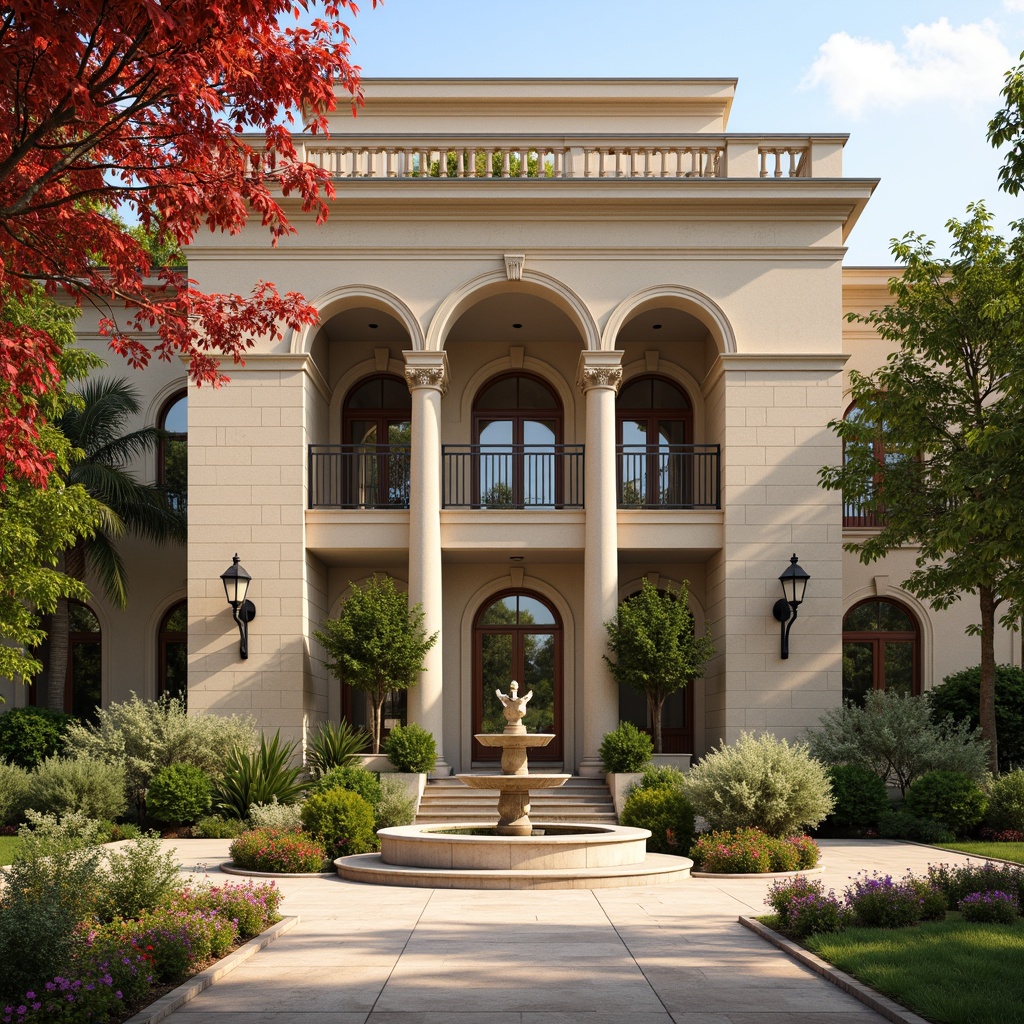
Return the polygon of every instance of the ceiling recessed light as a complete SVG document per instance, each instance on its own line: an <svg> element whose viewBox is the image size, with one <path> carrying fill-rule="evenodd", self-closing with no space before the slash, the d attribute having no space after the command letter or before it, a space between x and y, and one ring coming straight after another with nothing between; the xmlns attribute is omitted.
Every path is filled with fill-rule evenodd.
<svg viewBox="0 0 1024 1024"><path fill-rule="evenodd" d="M663 329L662 328L662 324L659 323L657 324L652 325L652 329L657 330Z"/></svg>
<svg viewBox="0 0 1024 1024"><path fill-rule="evenodd" d="M512 326L515 329L521 329L524 325L520 323L513 323Z"/></svg>
<svg viewBox="0 0 1024 1024"><path fill-rule="evenodd" d="M379 324L375 323L369 323L368 326L371 329L378 329Z"/></svg>

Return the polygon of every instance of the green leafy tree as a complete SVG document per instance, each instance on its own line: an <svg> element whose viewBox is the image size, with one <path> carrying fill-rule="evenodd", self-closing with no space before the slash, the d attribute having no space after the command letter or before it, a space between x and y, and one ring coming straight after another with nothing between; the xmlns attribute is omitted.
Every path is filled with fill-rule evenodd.
<svg viewBox="0 0 1024 1024"><path fill-rule="evenodd" d="M937 609L947 608L969 593L977 598L981 620L967 629L981 640L981 675L979 720L994 772L998 763L994 639L997 616L1006 628L1016 629L1024 603L1024 381L1021 359L1024 311L1017 300L1022 256L991 228L991 217L982 204L968 206L968 220L947 222L953 241L951 257L936 258L933 242L913 233L893 242L892 251L905 269L889 282L892 303L867 315L851 314L848 319L868 324L898 346L882 367L869 374L850 372L850 390L859 414L830 424L846 444L843 464L821 470L822 486L842 492L844 500L876 515L879 531L845 546L868 565L895 549L916 545L916 567L902 586ZM874 442L881 437L885 455L880 464Z"/></svg>
<svg viewBox="0 0 1024 1024"><path fill-rule="evenodd" d="M69 598L84 600L89 595L81 581L65 574L60 563L62 552L80 541L92 538L102 521L102 506L81 486L67 478L76 455L73 443L53 425L80 401L66 390L65 381L84 377L89 370L99 365L99 359L74 347L74 322L79 313L48 300L39 288L18 299L0 300L0 319L23 332L45 332L58 341L50 372L30 385L35 413L31 425L36 448L45 455L49 473L44 483L25 474L8 474L0 496L0 677L28 681L43 669L33 652L47 636L40 619ZM10 410L19 407L23 396L5 392L0 399ZM7 444L0 435L0 450Z"/></svg>
<svg viewBox="0 0 1024 1024"><path fill-rule="evenodd" d="M330 657L327 666L341 681L368 695L373 707L372 730L374 754L380 751L382 709L389 693L406 689L414 685L420 672L424 670L424 655L436 644L438 633L427 636L422 625L424 615L419 605L409 608L407 595L397 591L391 578L373 577L364 587L352 584L352 593L345 602L338 617L326 620L323 629L314 631L314 637L325 649Z"/></svg>
<svg viewBox="0 0 1024 1024"><path fill-rule="evenodd" d="M65 483L81 486L103 509L103 520L90 536L78 539L62 556L66 573L80 581L90 572L98 581L111 601L119 608L125 608L128 598L127 574L116 540L128 534L157 543L184 543L187 538L187 519L184 511L161 487L137 481L130 468L133 461L156 447L164 433L156 427L126 430L127 422L141 411L141 400L132 383L122 378L89 379L80 389L81 402L63 413L59 421L60 430L81 455L65 473ZM50 708L62 709L68 646L69 618L66 598L58 601L50 623L50 661L48 701Z"/></svg>
<svg viewBox="0 0 1024 1024"><path fill-rule="evenodd" d="M685 583L676 591L660 591L645 578L640 593L627 599L620 605L615 619L605 624L609 639L608 646L616 660L604 656L615 680L645 694L652 726L655 753L662 753L662 711L666 698L703 674L705 664L714 655L714 647L709 635L697 636L692 615L687 607L688 589Z"/></svg>

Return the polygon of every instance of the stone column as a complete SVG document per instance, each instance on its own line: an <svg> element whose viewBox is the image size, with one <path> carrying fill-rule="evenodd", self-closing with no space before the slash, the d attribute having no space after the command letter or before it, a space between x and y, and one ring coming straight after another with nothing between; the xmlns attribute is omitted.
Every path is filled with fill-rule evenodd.
<svg viewBox="0 0 1024 1024"><path fill-rule="evenodd" d="M447 360L444 352L405 351L406 378L412 397L411 434L409 556L409 605L421 604L424 613L423 626L427 634L439 633L438 640L426 656L418 684L408 691L409 719L433 733L437 746L436 774L447 775L452 771L443 754L443 731L442 584L440 513L441 501L440 474L441 399L447 388Z"/></svg>
<svg viewBox="0 0 1024 1024"><path fill-rule="evenodd" d="M583 649L582 708L583 754L579 769L581 775L596 775L602 773L598 751L604 735L618 725L618 689L603 657L607 651L607 636L604 623L615 615L618 602L615 398L621 381L621 350L608 351L586 351L581 354L577 382L586 397L586 464L585 468L586 512L584 565L585 590L582 637Z"/></svg>

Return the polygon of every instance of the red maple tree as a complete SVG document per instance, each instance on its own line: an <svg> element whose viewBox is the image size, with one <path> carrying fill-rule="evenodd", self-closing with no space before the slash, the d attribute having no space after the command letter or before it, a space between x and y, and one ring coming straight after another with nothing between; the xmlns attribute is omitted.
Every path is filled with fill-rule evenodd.
<svg viewBox="0 0 1024 1024"><path fill-rule="evenodd" d="M35 282L97 306L111 347L135 367L179 354L189 359L189 376L197 384L221 384L220 359L238 360L255 339L315 322L316 312L298 293L279 294L272 284L259 281L250 296L205 294L178 268L152 268L147 250L124 225L135 220L156 237L186 245L201 227L237 233L252 214L259 217L274 241L292 230L278 200L292 194L321 222L334 193L327 173L299 161L289 126L301 110L310 132L326 132L338 85L350 94L354 112L361 99L358 67L350 63L351 34L341 15L358 13L350 0L278 0L0 0L0 303L24 295ZM45 332L18 327L0 313L0 489L10 473L44 487L53 466L52 455L38 446L39 393L60 384L56 343ZM139 339L144 329L158 339L149 347Z"/></svg>

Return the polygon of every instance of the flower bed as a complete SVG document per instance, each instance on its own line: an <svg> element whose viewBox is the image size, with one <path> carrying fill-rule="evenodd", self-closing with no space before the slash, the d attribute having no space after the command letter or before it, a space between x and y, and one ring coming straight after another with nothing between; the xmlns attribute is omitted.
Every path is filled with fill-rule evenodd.
<svg viewBox="0 0 1024 1024"><path fill-rule="evenodd" d="M754 827L730 831L720 831L702 834L690 850L698 872L718 874L782 873L814 869L821 854L816 842L806 835L794 836L781 839L770 836Z"/></svg>
<svg viewBox="0 0 1024 1024"><path fill-rule="evenodd" d="M1024 912L1024 869L1015 865L969 864L961 866L931 865L925 878L909 872L899 881L887 874L858 874L844 892L841 902L833 891L825 892L822 883L802 877L776 882L771 888L765 901L778 916L772 924L785 934L801 940L811 935L839 931L850 925L867 928L896 929L914 925L921 921L941 921L949 911L958 911L966 922L1012 925Z"/></svg>
<svg viewBox="0 0 1024 1024"><path fill-rule="evenodd" d="M36 1024L57 1020L65 1024L123 1021L166 991L229 953L233 948L268 928L277 918L282 895L272 882L255 885L190 886L181 891L167 907L145 912L135 920L80 926L76 933L70 969L0 1004L0 1024Z"/></svg>

